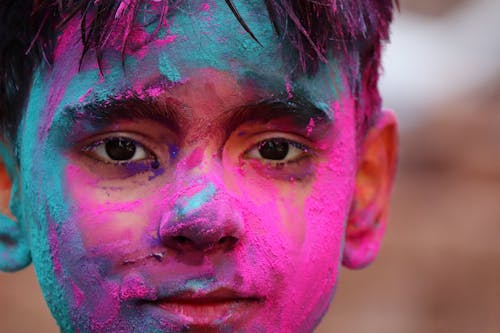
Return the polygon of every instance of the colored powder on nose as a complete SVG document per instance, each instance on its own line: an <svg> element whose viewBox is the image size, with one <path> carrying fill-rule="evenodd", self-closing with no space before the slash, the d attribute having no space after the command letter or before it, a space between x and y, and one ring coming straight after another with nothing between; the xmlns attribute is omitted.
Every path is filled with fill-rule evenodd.
<svg viewBox="0 0 500 333"><path fill-rule="evenodd" d="M186 167L190 169L195 167L199 165L201 163L203 156L203 151L201 147L197 147L193 152L187 159L186 162Z"/></svg>
<svg viewBox="0 0 500 333"><path fill-rule="evenodd" d="M216 191L215 186L210 182L205 188L187 200L187 202L181 207L179 207L177 212L179 217L185 216L190 212L194 210L199 209L203 204L207 202L215 195Z"/></svg>

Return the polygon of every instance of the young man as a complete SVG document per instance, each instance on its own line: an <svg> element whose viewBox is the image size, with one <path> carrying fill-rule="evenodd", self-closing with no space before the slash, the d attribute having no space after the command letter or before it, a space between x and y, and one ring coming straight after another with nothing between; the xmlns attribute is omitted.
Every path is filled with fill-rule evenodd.
<svg viewBox="0 0 500 333"><path fill-rule="evenodd" d="M1 147L2 177L10 182L10 206L4 207L0 222L0 265L3 271L15 271L33 262L44 296L63 332L311 332L326 311L334 293L340 264L352 268L367 266L376 256L384 230L396 158L396 132L393 114L381 111L377 87L381 42L387 39L393 8L391 0L325 1L252 0L248 1L211 0L175 1L149 0L23 1L3 1L0 13L1 119L4 128Z"/></svg>

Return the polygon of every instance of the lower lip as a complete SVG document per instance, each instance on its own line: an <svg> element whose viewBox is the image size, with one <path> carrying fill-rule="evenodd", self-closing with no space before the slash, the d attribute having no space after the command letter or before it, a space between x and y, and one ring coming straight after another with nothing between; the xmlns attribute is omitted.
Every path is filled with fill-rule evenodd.
<svg viewBox="0 0 500 333"><path fill-rule="evenodd" d="M249 299L236 299L238 300L216 301L208 301L204 302L198 301L176 301L154 302L153 304L166 311L174 315L183 321L195 326L215 326L226 323L234 323L238 321L242 318L248 318L249 313L257 308L259 303L257 300Z"/></svg>

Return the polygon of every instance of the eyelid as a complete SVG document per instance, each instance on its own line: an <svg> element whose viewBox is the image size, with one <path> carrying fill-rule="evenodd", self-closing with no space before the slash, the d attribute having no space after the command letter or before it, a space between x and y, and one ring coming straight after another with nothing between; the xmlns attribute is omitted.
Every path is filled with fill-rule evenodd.
<svg viewBox="0 0 500 333"><path fill-rule="evenodd" d="M131 132L117 131L119 132L109 132L97 135L87 139L83 140L83 143L79 145L79 149L78 150L90 156L90 152L100 145L106 143L106 141L110 140L114 138L123 138L128 139L140 146L144 149L151 159L156 159L159 157L154 153L154 149L151 149L149 144L143 142L149 139L143 135L141 135ZM117 162L106 162L108 163L119 164L124 164Z"/></svg>
<svg viewBox="0 0 500 333"><path fill-rule="evenodd" d="M96 142L100 140L103 140L107 138L120 137L124 137L138 142L146 146L148 146L142 142L148 142L153 140L153 137L150 136L137 131L125 129L126 130L118 130L114 131L112 130L90 135L82 139L79 139L77 145L80 149L91 144L92 142Z"/></svg>
<svg viewBox="0 0 500 333"><path fill-rule="evenodd" d="M260 140L256 140L243 154L241 158L249 160L257 160L266 165L277 166L290 165L306 159L314 158L316 152L312 147L312 145L302 143L301 141L309 141L304 139L299 139L296 135L292 135L281 132L268 132L261 135L255 136ZM280 159L275 160L257 156L260 152L258 149L260 143L272 140L281 140L288 143L292 148L288 150L287 154L284 159L278 160ZM292 154L292 157L287 158L288 154ZM298 156L293 156L293 151Z"/></svg>
<svg viewBox="0 0 500 333"><path fill-rule="evenodd" d="M249 139L250 143L249 148L245 150L245 154L251 149L253 149L259 143L266 140L275 139L282 139L292 144L297 148L302 149L307 149L307 152L312 155L316 154L316 149L311 141L299 135L292 133L277 131L268 132L270 131L262 131L251 135Z"/></svg>

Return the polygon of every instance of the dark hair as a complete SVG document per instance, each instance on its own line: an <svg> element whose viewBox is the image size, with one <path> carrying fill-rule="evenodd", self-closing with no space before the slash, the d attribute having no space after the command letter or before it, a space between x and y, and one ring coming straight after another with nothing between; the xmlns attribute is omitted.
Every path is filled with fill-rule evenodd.
<svg viewBox="0 0 500 333"><path fill-rule="evenodd" d="M328 53L343 54L342 60L348 61L353 51L359 52L360 60L359 71L353 75L359 131L363 131L370 125L370 121L380 108L381 103L377 86L382 42L388 40L389 28L392 17L394 4L398 5L398 0L264 0L275 31L293 46L293 58L296 62L298 71L314 76L321 62L327 62ZM0 137L11 140L16 139L16 133L31 85L34 71L41 61L51 64L56 34L69 20L76 16L80 16L83 51L81 61L90 50L94 52L100 65L108 35L115 22L115 16L122 14L124 4L128 5L125 10L128 19L122 38L122 53L124 53L128 38L128 33L134 22L136 11L145 0L126 0L122 1L106 0L2 0L0 4L0 127L3 133ZM250 36L258 43L257 39L239 14L232 0L225 0L235 17ZM166 15L168 9L177 6L182 0L162 0L160 16Z"/></svg>

